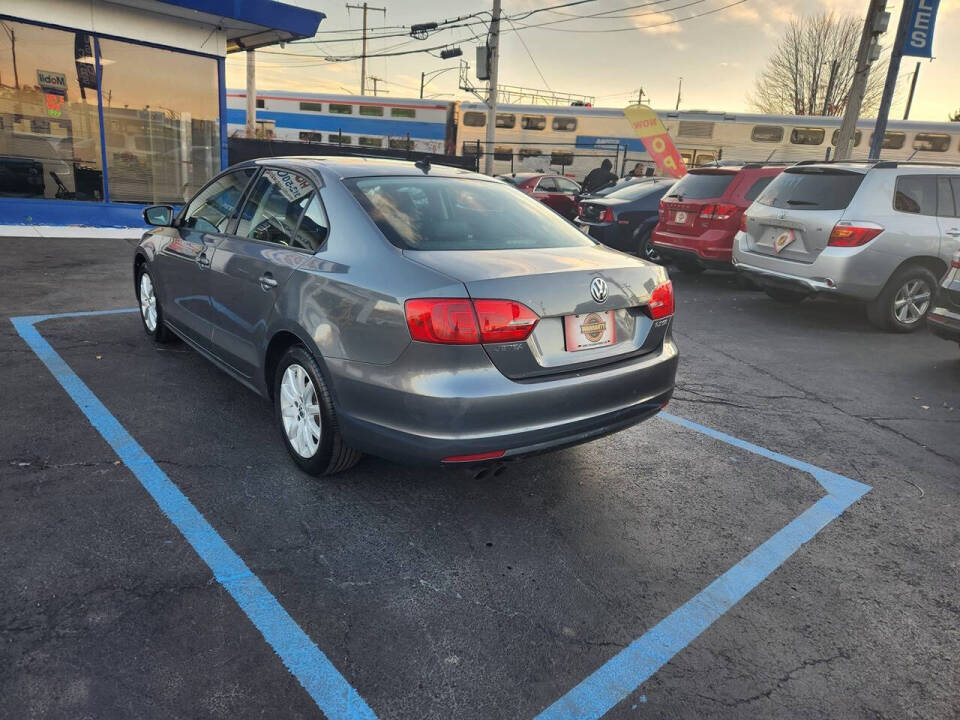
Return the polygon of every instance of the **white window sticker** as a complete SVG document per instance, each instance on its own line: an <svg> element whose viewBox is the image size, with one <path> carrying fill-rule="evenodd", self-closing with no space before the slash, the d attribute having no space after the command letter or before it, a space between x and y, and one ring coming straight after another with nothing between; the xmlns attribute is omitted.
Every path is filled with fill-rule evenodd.
<svg viewBox="0 0 960 720"><path fill-rule="evenodd" d="M278 186L282 195L290 202L294 202L308 195L313 189L312 185L303 176L283 170L268 169L263 173L271 182Z"/></svg>

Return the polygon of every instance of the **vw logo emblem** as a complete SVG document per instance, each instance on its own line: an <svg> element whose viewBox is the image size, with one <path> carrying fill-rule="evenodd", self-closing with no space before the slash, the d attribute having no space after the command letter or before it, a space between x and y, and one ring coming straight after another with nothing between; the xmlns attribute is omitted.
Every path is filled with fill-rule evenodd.
<svg viewBox="0 0 960 720"><path fill-rule="evenodd" d="M602 304L606 299L608 290L606 281L598 277L593 279L590 285L590 294L595 301Z"/></svg>

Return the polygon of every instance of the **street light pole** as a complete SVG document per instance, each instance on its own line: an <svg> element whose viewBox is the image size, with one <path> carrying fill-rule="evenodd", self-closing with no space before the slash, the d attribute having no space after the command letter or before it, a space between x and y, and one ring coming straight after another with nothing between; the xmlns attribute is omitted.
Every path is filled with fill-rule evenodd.
<svg viewBox="0 0 960 720"><path fill-rule="evenodd" d="M488 108L484 153L484 174L493 175L493 154L492 150L495 140L498 69L499 41L501 10L501 0L493 0L493 5L488 44L489 52L489 85Z"/></svg>
<svg viewBox="0 0 960 720"><path fill-rule="evenodd" d="M903 46L916 0L902 0L901 12L888 66L884 88L870 149L870 157L879 159L881 153L887 126L888 118L899 73L903 51Z"/></svg>
<svg viewBox="0 0 960 720"><path fill-rule="evenodd" d="M246 50L246 123L245 134L247 138L254 138L256 135L256 93L255 50Z"/></svg>
<svg viewBox="0 0 960 720"><path fill-rule="evenodd" d="M908 120L917 83L921 62L917 61L913 75L904 114L904 120Z"/></svg>

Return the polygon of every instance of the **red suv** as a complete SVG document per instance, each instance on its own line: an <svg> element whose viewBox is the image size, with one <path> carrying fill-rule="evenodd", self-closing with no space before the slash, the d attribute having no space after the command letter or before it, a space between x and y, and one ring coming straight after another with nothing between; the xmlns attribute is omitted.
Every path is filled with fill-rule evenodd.
<svg viewBox="0 0 960 720"><path fill-rule="evenodd" d="M772 180L783 171L786 165L744 164L693 169L671 188L660 202L659 221L652 234L651 241L665 260L674 262L681 271L697 273L709 268L731 269L733 241L744 212Z"/></svg>
<svg viewBox="0 0 960 720"><path fill-rule="evenodd" d="M522 191L543 203L568 219L572 220L577 217L578 210L577 203L581 190L580 186L573 180L557 174L531 173L512 173L512 174L496 176L501 180L515 186Z"/></svg>

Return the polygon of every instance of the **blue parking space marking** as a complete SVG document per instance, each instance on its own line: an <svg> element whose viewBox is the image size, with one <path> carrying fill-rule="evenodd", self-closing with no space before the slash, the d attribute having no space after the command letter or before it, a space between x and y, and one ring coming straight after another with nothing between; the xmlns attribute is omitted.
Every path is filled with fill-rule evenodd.
<svg viewBox="0 0 960 720"><path fill-rule="evenodd" d="M661 413L658 417L741 449L811 474L828 493L701 591L649 630L537 716L538 720L584 720L601 717L634 691L758 585L815 535L870 490L870 486L668 413Z"/></svg>
<svg viewBox="0 0 960 720"><path fill-rule="evenodd" d="M214 574L217 580L232 597L284 663L329 719L364 720L376 717L372 710L266 588L175 484L169 478L41 335L34 325L49 319L136 312L136 309L71 313L11 318L15 328L98 431Z"/></svg>
<svg viewBox="0 0 960 720"><path fill-rule="evenodd" d="M175 484L166 475L37 330L36 324L46 320L138 312L134 309L65 313L11 318L15 328L98 431L187 540L327 717L333 720L357 720L377 717L367 704ZM811 474L828 493L679 608L658 623L536 717L553 720L599 718L622 701L793 555L797 550L870 490L870 486L669 413L660 413L662 419L743 450Z"/></svg>

